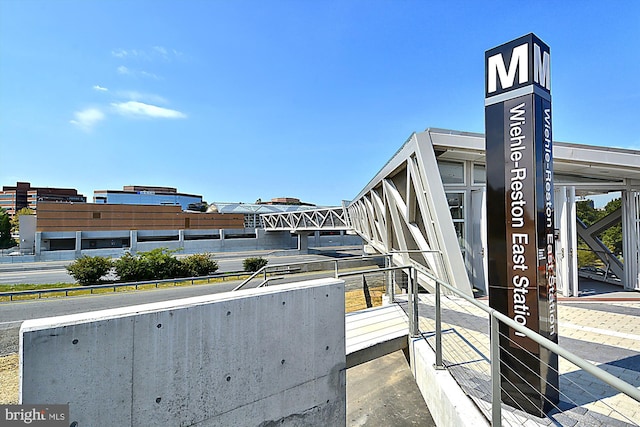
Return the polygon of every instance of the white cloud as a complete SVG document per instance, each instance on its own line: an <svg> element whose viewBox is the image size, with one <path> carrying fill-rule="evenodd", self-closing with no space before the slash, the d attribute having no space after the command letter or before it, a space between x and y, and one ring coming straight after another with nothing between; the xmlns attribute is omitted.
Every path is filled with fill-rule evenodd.
<svg viewBox="0 0 640 427"><path fill-rule="evenodd" d="M115 103L110 104L115 110L118 113L125 116L136 117L165 118L170 119L178 119L187 117L184 113L174 110L156 106L136 101L127 101L129 102Z"/></svg>
<svg viewBox="0 0 640 427"><path fill-rule="evenodd" d="M120 98L126 98L133 101L138 101L147 102L155 104L168 104L168 100L159 95L139 92L137 91L117 91L116 96Z"/></svg>
<svg viewBox="0 0 640 427"><path fill-rule="evenodd" d="M123 58L127 56L128 54L128 52L126 50L122 49L116 49L111 51L112 56L119 58Z"/></svg>
<svg viewBox="0 0 640 427"><path fill-rule="evenodd" d="M167 55L167 51L164 47L160 46L154 46L153 49L155 51L161 55L166 57Z"/></svg>
<svg viewBox="0 0 640 427"><path fill-rule="evenodd" d="M160 57L165 60L181 57L183 53L175 49L168 49L163 46L156 46L158 45L150 47L152 48L144 50L138 49L124 49L120 48L111 50L111 56L122 59L134 59L152 61Z"/></svg>
<svg viewBox="0 0 640 427"><path fill-rule="evenodd" d="M101 85L94 85L93 88L94 90L104 92L108 91L108 88L100 86Z"/></svg>
<svg viewBox="0 0 640 427"><path fill-rule="evenodd" d="M100 110L96 108L88 108L81 111L74 112L74 120L70 120L70 124L71 123L86 131L90 131L97 123L101 121L105 118L105 114Z"/></svg>
<svg viewBox="0 0 640 427"><path fill-rule="evenodd" d="M128 75L134 77L138 77L140 76L146 78L150 78L156 80L162 80L161 77L153 73L142 70L141 71L137 70L133 70L123 65L117 68L118 74L123 75Z"/></svg>
<svg viewBox="0 0 640 427"><path fill-rule="evenodd" d="M140 75L157 80L161 80L161 78L155 74L144 71L140 71Z"/></svg>
<svg viewBox="0 0 640 427"><path fill-rule="evenodd" d="M137 57L148 58L148 56L144 51L133 49L129 49L129 50L119 48L121 49L115 49L111 51L112 56L119 58L126 58L128 57L133 58Z"/></svg>

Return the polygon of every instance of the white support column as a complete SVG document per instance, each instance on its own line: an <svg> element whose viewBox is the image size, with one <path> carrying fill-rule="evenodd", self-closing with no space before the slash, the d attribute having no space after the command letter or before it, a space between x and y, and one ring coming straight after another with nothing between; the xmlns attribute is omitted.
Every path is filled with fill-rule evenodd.
<svg viewBox="0 0 640 427"><path fill-rule="evenodd" d="M577 255L576 205L575 200L575 187L571 186L561 186L556 188L554 193L555 219L556 228L558 231L558 239L556 243L556 274L558 290L565 296L578 296Z"/></svg>
<svg viewBox="0 0 640 427"><path fill-rule="evenodd" d="M640 290L640 270L639 266L640 262L640 192L636 191L622 191L622 225L623 245L624 267L624 288L628 290Z"/></svg>
<svg viewBox="0 0 640 427"><path fill-rule="evenodd" d="M568 217L569 223L566 228L570 231L570 236L568 240L569 245L568 256L569 260L568 261L570 278L569 282L571 290L571 295L575 296L579 296L579 283L577 257L578 252L577 247L577 207L576 203L575 186L570 186L567 190Z"/></svg>
<svg viewBox="0 0 640 427"><path fill-rule="evenodd" d="M137 251L138 235L138 230L130 230L130 243L129 245L131 254L135 255Z"/></svg>
<svg viewBox="0 0 640 427"><path fill-rule="evenodd" d="M42 232L36 232L35 235L35 255L37 256L41 255L42 247Z"/></svg>
<svg viewBox="0 0 640 427"><path fill-rule="evenodd" d="M178 236L179 246L180 248L184 248L185 235L185 231L184 229L180 229L179 231L178 229Z"/></svg>
<svg viewBox="0 0 640 427"><path fill-rule="evenodd" d="M80 257L81 256L82 242L82 231L76 231L75 242L75 247L76 257Z"/></svg>
<svg viewBox="0 0 640 427"><path fill-rule="evenodd" d="M297 250L298 248L299 253L304 254L308 253L308 243L309 235L313 233L306 232L302 232L296 231L295 233L298 237L298 245Z"/></svg>

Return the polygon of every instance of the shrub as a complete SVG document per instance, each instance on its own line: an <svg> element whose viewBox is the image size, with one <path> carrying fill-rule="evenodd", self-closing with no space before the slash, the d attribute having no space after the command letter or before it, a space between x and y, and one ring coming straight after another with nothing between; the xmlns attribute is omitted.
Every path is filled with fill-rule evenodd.
<svg viewBox="0 0 640 427"><path fill-rule="evenodd" d="M127 252L124 256L114 262L115 271L120 280L126 282L131 282L139 280L144 280L140 278L143 276L142 268L141 264L136 256L134 256Z"/></svg>
<svg viewBox="0 0 640 427"><path fill-rule="evenodd" d="M141 263L142 271L144 278L139 280L166 279L189 276L182 263L172 255L176 251L170 251L165 248L158 248L147 252L140 253L139 258Z"/></svg>
<svg viewBox="0 0 640 427"><path fill-rule="evenodd" d="M212 254L207 253L205 254L197 254L191 255L181 260L186 273L191 277L206 276L211 274L218 270L218 263L214 260Z"/></svg>
<svg viewBox="0 0 640 427"><path fill-rule="evenodd" d="M162 279L167 279L190 276L186 266L172 255L176 251L170 251L165 248L158 248L147 252L142 252L136 256L127 253L114 263L116 272L121 281L129 282Z"/></svg>
<svg viewBox="0 0 640 427"><path fill-rule="evenodd" d="M243 266L245 271L251 272L255 272L259 270L263 267L267 265L268 261L268 260L265 259L260 257L255 257L251 258L247 258L243 260Z"/></svg>
<svg viewBox="0 0 640 427"><path fill-rule="evenodd" d="M67 270L72 277L78 282L84 286L99 283L101 278L110 271L113 266L113 264L111 260L107 258L98 256L93 257L83 256L66 267Z"/></svg>

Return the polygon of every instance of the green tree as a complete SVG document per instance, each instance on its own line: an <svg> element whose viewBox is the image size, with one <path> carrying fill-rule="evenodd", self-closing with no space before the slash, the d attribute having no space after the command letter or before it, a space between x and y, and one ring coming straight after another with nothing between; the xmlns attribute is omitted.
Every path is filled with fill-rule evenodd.
<svg viewBox="0 0 640 427"><path fill-rule="evenodd" d="M587 200L585 201L580 201L576 202L576 215L587 227L594 223L602 217L599 211L594 208L591 201Z"/></svg>
<svg viewBox="0 0 640 427"><path fill-rule="evenodd" d="M0 208L0 249L9 248L15 246L16 242L11 236L11 224L9 216L4 209Z"/></svg>
<svg viewBox="0 0 640 427"><path fill-rule="evenodd" d="M597 221L599 217L599 213L593 206L592 201L586 200L584 201L576 201L576 215L587 227ZM578 239L577 260L578 267L582 267L590 265L597 265L601 263L596 255L581 238Z"/></svg>
<svg viewBox="0 0 640 427"><path fill-rule="evenodd" d="M621 198L611 200L603 209L596 209L592 207L590 201L580 201L576 203L576 213L578 218L582 220L588 227L621 207ZM622 252L622 229L621 224L617 224L604 231L599 237L602 242L618 257ZM580 238L578 241L578 266L581 267L589 265L600 266L604 265L599 259Z"/></svg>
<svg viewBox="0 0 640 427"><path fill-rule="evenodd" d="M11 220L11 231L16 234L19 233L19 217L23 215L31 215L35 214L35 211L29 208L24 207L26 208L22 208L16 212L14 216Z"/></svg>
<svg viewBox="0 0 640 427"><path fill-rule="evenodd" d="M269 261L261 257L253 257L251 258L247 258L243 260L243 266L245 271L251 272L255 272L259 270L263 267L267 265L268 262Z"/></svg>
<svg viewBox="0 0 640 427"><path fill-rule="evenodd" d="M622 233L622 223L613 226L603 232L599 237L604 244L616 255L618 256L622 254L622 246L623 242ZM621 208L622 203L621 198L617 198L610 201L603 209L603 217Z"/></svg>
<svg viewBox="0 0 640 427"><path fill-rule="evenodd" d="M98 256L93 257L83 256L66 267L66 268L69 273L76 281L85 286L99 283L101 278L109 272L113 266L113 264L111 260L107 258Z"/></svg>
<svg viewBox="0 0 640 427"><path fill-rule="evenodd" d="M218 268L218 263L214 260L212 254L207 253L205 254L193 254L181 260L186 273L191 277L206 276L215 272Z"/></svg>

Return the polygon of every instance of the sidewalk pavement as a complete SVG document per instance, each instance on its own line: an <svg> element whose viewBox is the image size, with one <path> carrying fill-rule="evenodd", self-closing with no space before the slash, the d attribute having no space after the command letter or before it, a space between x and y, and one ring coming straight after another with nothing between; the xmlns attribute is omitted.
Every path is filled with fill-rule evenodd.
<svg viewBox="0 0 640 427"><path fill-rule="evenodd" d="M561 298L558 305L559 323L559 345L578 356L593 363L602 369L636 387L640 387L640 292L621 292L618 287L613 289L606 288L599 293L589 293L590 297L570 298ZM610 387L564 359L559 358L560 390L561 401L557 409L551 412L547 418L537 418L503 404L503 425L518 426L579 425L627 426L640 425L640 403ZM463 389L476 403L490 420L491 413L490 357L487 314L461 298L445 296L442 300L443 338L443 358L447 367ZM421 294L419 308L421 333L435 349L435 296L431 294ZM484 299L480 301L488 305L488 300ZM601 286L593 285L594 289Z"/></svg>

